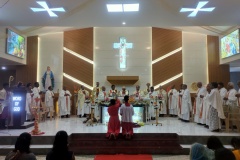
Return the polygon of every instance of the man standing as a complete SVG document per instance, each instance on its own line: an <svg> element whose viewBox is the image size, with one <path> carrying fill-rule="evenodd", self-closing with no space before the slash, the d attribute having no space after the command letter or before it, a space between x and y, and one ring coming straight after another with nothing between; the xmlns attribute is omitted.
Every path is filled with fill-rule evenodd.
<svg viewBox="0 0 240 160"><path fill-rule="evenodd" d="M144 93L140 90L140 86L138 85L136 85L136 91L133 92L133 95L136 97L134 98L138 100L144 96Z"/></svg>
<svg viewBox="0 0 240 160"><path fill-rule="evenodd" d="M216 82L212 82L212 89L209 93L208 91L208 98L210 106L209 113L209 128L212 132L213 131L219 132L220 128L221 130L220 119L225 119L224 113L223 110L221 97L217 87L218 87L218 84Z"/></svg>
<svg viewBox="0 0 240 160"><path fill-rule="evenodd" d="M198 90L195 96L195 102L193 112L195 114L194 118L194 122L198 123L199 124L206 124L205 116L206 117L204 114L204 97L205 97L207 93L206 89L202 84L202 82L198 82L197 84Z"/></svg>
<svg viewBox="0 0 240 160"><path fill-rule="evenodd" d="M88 108L85 108L85 99L86 101L89 97L89 93L86 89L85 91L85 87L82 85L81 84L80 89L78 92L78 97L77 106L78 106L77 110L77 114L79 117L80 119L83 115L84 117L84 115L86 111L89 115L88 111L89 112L88 110L90 109ZM89 109L87 110L85 109Z"/></svg>
<svg viewBox="0 0 240 160"><path fill-rule="evenodd" d="M127 91L125 86L123 86L122 88L122 92L121 90L119 94L120 97L125 97L123 96L128 95L128 91Z"/></svg>
<svg viewBox="0 0 240 160"><path fill-rule="evenodd" d="M167 92L161 87L163 86L159 86L158 95L158 100L160 104L160 108L161 106L160 111L160 116L163 117L165 113L166 115L167 113L167 105L166 107L167 101Z"/></svg>
<svg viewBox="0 0 240 160"><path fill-rule="evenodd" d="M40 107L40 102L41 100L39 92L40 92L39 89L39 83L37 82L34 83L34 88L32 90L33 101L33 105L37 107Z"/></svg>
<svg viewBox="0 0 240 160"><path fill-rule="evenodd" d="M110 90L109 93L109 97L113 97L117 95L117 90L115 89L115 85L112 85Z"/></svg>
<svg viewBox="0 0 240 160"><path fill-rule="evenodd" d="M224 84L221 82L219 82L218 85L218 90L219 90L222 101L223 101L224 97L226 97L227 93L227 89L225 87L224 89Z"/></svg>
<svg viewBox="0 0 240 160"><path fill-rule="evenodd" d="M48 109L49 107L50 116L50 120L52 120L54 109L54 94L52 90L54 89L50 86L49 86L47 91L45 95L45 104Z"/></svg>
<svg viewBox="0 0 240 160"><path fill-rule="evenodd" d="M240 81L238 81L237 84L239 89L236 95L238 104L239 107L240 105Z"/></svg>
<svg viewBox="0 0 240 160"><path fill-rule="evenodd" d="M149 118L151 118L151 120L155 120L156 118L156 113L154 112L154 108L157 107L158 107L157 98L158 95L156 91L154 91L154 87L152 87L154 86L150 87L150 90L148 94L148 98L150 99L149 110L148 115L149 113Z"/></svg>
<svg viewBox="0 0 240 160"><path fill-rule="evenodd" d="M0 91L0 115L3 111L4 107L9 107L8 95L9 85L8 83L4 83L3 85L3 89L1 90ZM5 125L5 119L0 119L0 129L4 129L6 128Z"/></svg>
<svg viewBox="0 0 240 160"><path fill-rule="evenodd" d="M181 117L183 121L188 122L189 122L190 115L191 109L192 111L192 106L190 93L188 89L187 90L187 86L188 85L184 84L182 86L183 92L182 90L182 94L178 95L180 96L182 101L180 102L182 102L181 107Z"/></svg>
<svg viewBox="0 0 240 160"><path fill-rule="evenodd" d="M100 101L106 101L107 99L107 94L105 86L102 86L102 88L99 94L98 99Z"/></svg>
<svg viewBox="0 0 240 160"><path fill-rule="evenodd" d="M176 117L178 114L177 108L178 104L177 105L178 101L178 95L179 95L176 89L175 90L175 86L174 84L171 88L171 89L168 93L169 101L168 105L169 103L169 113L171 117Z"/></svg>
<svg viewBox="0 0 240 160"><path fill-rule="evenodd" d="M70 103L71 105L70 100L71 102L70 97L72 96L70 92L66 89L68 88L64 86L63 89L64 90L61 90L59 94L60 104L60 112L61 118L65 118L63 117L66 116L68 118L70 114L71 108Z"/></svg>
<svg viewBox="0 0 240 160"><path fill-rule="evenodd" d="M131 138L133 135L133 131L132 116L134 115L134 111L133 107L129 102L128 104L129 96L125 95L127 96L124 96L124 101L125 103L121 105L120 111L120 115L123 117L121 118L122 124L122 131L123 137L124 135L126 139L131 139Z"/></svg>
<svg viewBox="0 0 240 160"><path fill-rule="evenodd" d="M94 87L92 93L91 92L92 97L92 101L95 102L98 97L101 90L100 85L99 87L100 83L98 82L96 82L96 87Z"/></svg>
<svg viewBox="0 0 240 160"><path fill-rule="evenodd" d="M224 103L229 106L232 107L236 107L238 105L237 98L236 96L237 92L234 88L234 84L233 82L229 82L227 86L228 91L226 95L223 100L224 100Z"/></svg>
<svg viewBox="0 0 240 160"><path fill-rule="evenodd" d="M148 95L148 93L149 93L151 89L150 88L150 83L147 83L146 85L147 87L145 91L144 89L144 95Z"/></svg>

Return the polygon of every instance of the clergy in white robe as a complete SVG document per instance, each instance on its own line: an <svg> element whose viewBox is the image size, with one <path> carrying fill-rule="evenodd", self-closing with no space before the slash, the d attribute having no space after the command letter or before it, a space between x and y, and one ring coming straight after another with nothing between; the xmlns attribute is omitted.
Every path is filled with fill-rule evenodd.
<svg viewBox="0 0 240 160"><path fill-rule="evenodd" d="M190 92L187 88L187 85L185 84L183 84L183 88L182 95L179 96L182 97L181 102L182 102L181 109L181 117L183 121L189 122L190 117L190 113L192 110L192 106Z"/></svg>
<svg viewBox="0 0 240 160"><path fill-rule="evenodd" d="M105 86L102 86L102 88L99 94L98 98L99 102L104 101L106 101L108 97L107 98L107 94Z"/></svg>
<svg viewBox="0 0 240 160"><path fill-rule="evenodd" d="M182 119L182 97L184 92L183 85L185 84L181 84L180 87L178 99L177 107L178 111L177 109L178 113L178 116L181 121Z"/></svg>
<svg viewBox="0 0 240 160"><path fill-rule="evenodd" d="M173 116L174 117L178 115L178 108L177 110L178 102L178 98L179 94L177 90L176 91L175 86L174 84L171 88L171 90L169 90L168 94L168 98L169 112L170 116Z"/></svg>
<svg viewBox="0 0 240 160"><path fill-rule="evenodd" d="M227 94L226 95L224 98L225 104L231 107L235 107L238 106L237 96L236 98L237 91L234 89L234 84L233 82L229 82L227 86L228 90Z"/></svg>
<svg viewBox="0 0 240 160"><path fill-rule="evenodd" d="M109 93L108 96L113 98L117 96L118 92L115 88L115 85L112 85L110 91L109 89Z"/></svg>
<svg viewBox="0 0 240 160"><path fill-rule="evenodd" d="M85 87L82 85L80 88L80 90L78 92L77 108L77 115L81 118L83 115L84 117L85 111L88 115L89 113L89 108L87 108L87 104L86 106L85 101L89 99L89 93L86 89L85 91Z"/></svg>
<svg viewBox="0 0 240 160"><path fill-rule="evenodd" d="M165 114L167 114L167 92L161 87L163 86L159 86L158 95L158 99L160 103L159 103L161 108L160 109L160 114L159 112L160 116L163 116Z"/></svg>
<svg viewBox="0 0 240 160"><path fill-rule="evenodd" d="M31 83L28 83L26 87L27 87L26 90L27 88L26 99L26 105L25 109L26 113L26 120L31 120L33 117L31 113L32 101L32 87Z"/></svg>
<svg viewBox="0 0 240 160"><path fill-rule="evenodd" d="M240 81L238 81L237 84L239 89L238 90L238 91L236 95L238 104L239 107L240 105Z"/></svg>
<svg viewBox="0 0 240 160"><path fill-rule="evenodd" d="M68 118L70 114L71 108L71 101L70 97L72 96L70 92L69 92L65 86L64 85L63 90L60 91L59 96L60 106L59 104L60 114L62 118L65 116Z"/></svg>
<svg viewBox="0 0 240 160"><path fill-rule="evenodd" d="M32 89L33 99L33 105L39 107L40 107L40 103L41 99L39 92L40 92L38 86L39 88L39 83L37 82L34 83L34 88Z"/></svg>
<svg viewBox="0 0 240 160"><path fill-rule="evenodd" d="M121 91L120 91L118 95L121 97L124 97L125 95L129 95L128 89L127 91L125 86L123 86Z"/></svg>
<svg viewBox="0 0 240 160"><path fill-rule="evenodd" d="M220 119L225 119L224 113L223 110L221 97L217 87L218 86L216 82L213 82L212 85L212 89L210 93L208 93L209 95L208 97L210 105L209 114L209 129L212 131L219 131L220 128L221 130L221 126Z"/></svg>
<svg viewBox="0 0 240 160"><path fill-rule="evenodd" d="M6 103L5 102L7 97L7 93L8 83L4 83L3 85L3 89L1 90L0 91L0 114L1 114L3 110L6 105Z"/></svg>
<svg viewBox="0 0 240 160"><path fill-rule="evenodd" d="M158 108L159 110L158 95L157 91L154 91L154 87L152 87L154 86L150 87L150 91L147 96L148 96L148 97L150 100L148 112L149 115L147 116L152 119L150 120L155 120L156 116L156 109L153 108Z"/></svg>
<svg viewBox="0 0 240 160"><path fill-rule="evenodd" d="M194 109L193 110L195 111L193 111L195 115L194 116L194 122L198 123L199 124L206 124L206 119L203 119L207 116L203 114L205 113L204 110L204 97L205 97L207 93L206 88L201 84L203 83L199 82L197 83L198 89L198 90L196 94L195 101Z"/></svg>
<svg viewBox="0 0 240 160"><path fill-rule="evenodd" d="M139 100L144 97L144 92L140 90L140 86L138 85L136 85L136 89L133 93L134 98L136 99L134 100Z"/></svg>
<svg viewBox="0 0 240 160"><path fill-rule="evenodd" d="M224 96L225 98L227 94L227 90L228 89L224 88L224 84L221 82L219 82L218 85L218 87L220 94L223 104L224 104L224 99L223 101L224 98Z"/></svg>
<svg viewBox="0 0 240 160"><path fill-rule="evenodd" d="M98 82L96 82L96 87L93 88L91 95L92 97L92 101L96 102L96 101L98 98L99 94L101 90L100 85L99 87L100 83Z"/></svg>
<svg viewBox="0 0 240 160"><path fill-rule="evenodd" d="M45 95L45 104L48 109L49 107L49 111L52 112L54 111L54 94L52 90L53 90L51 86L49 86L47 91Z"/></svg>
<svg viewBox="0 0 240 160"><path fill-rule="evenodd" d="M151 89L150 88L150 83L147 83L146 86L147 86L145 90L144 91L144 95L147 96Z"/></svg>

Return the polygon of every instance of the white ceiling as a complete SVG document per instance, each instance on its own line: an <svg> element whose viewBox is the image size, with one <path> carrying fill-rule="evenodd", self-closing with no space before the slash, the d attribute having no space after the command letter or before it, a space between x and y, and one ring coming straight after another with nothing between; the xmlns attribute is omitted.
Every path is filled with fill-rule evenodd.
<svg viewBox="0 0 240 160"><path fill-rule="evenodd" d="M34 13L29 7L40 8L42 7L36 3L36 0L0 0L0 26L9 26L17 28L19 30L24 34L28 36L33 35L38 35L67 30L74 28L97 27L122 27L122 21L126 22L126 27L155 27L170 28L190 32L201 33L211 35L224 35L240 25L240 0L209 0L209 3L205 7L216 7L214 11L210 13L204 12L199 12L196 17L191 18L187 17L189 13L181 13L179 12L182 7L195 8L200 0L46 0L50 8L64 7L66 11L65 13L59 12L54 12L60 17L54 18L49 16L47 12L42 12ZM106 3L140 3L140 12L124 13L107 13Z"/></svg>

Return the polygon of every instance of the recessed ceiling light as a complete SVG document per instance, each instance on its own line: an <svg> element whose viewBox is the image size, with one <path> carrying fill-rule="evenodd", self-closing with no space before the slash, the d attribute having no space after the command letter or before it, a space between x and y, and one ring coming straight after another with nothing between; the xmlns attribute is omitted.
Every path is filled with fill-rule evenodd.
<svg viewBox="0 0 240 160"><path fill-rule="evenodd" d="M139 11L139 4L123 4L123 8L124 12L134 12Z"/></svg>
<svg viewBox="0 0 240 160"><path fill-rule="evenodd" d="M123 12L123 9L122 4L107 4L108 13L109 12Z"/></svg>
<svg viewBox="0 0 240 160"><path fill-rule="evenodd" d="M199 11L210 12L212 12L215 8L216 7L206 8L201 8L203 7L209 2L207 1L200 1L197 6L196 8L183 8L179 11L182 12L193 12L189 14L188 17L195 17Z"/></svg>
<svg viewBox="0 0 240 160"><path fill-rule="evenodd" d="M6 67L4 66L1 67L2 70L6 70Z"/></svg>
<svg viewBox="0 0 240 160"><path fill-rule="evenodd" d="M43 7L44 8L31 8L32 11L35 12L47 11L50 17L59 17L52 11L59 12L65 12L65 9L63 7L57 8L49 8L49 7L45 1L36 1L37 3Z"/></svg>
<svg viewBox="0 0 240 160"><path fill-rule="evenodd" d="M122 22L122 25L125 25L126 23L127 22Z"/></svg>

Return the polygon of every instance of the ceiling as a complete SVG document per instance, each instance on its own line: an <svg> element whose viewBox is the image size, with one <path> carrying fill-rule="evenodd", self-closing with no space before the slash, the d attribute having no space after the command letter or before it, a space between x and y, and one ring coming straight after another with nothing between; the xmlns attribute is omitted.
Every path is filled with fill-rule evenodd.
<svg viewBox="0 0 240 160"><path fill-rule="evenodd" d="M130 27L153 27L170 28L188 32L192 32L213 35L225 35L240 25L240 0L211 0L203 7L216 7L213 12L198 12L197 17L188 17L189 12L183 13L179 12L182 7L195 8L200 0L45 0L50 8L64 7L66 11L65 13L61 12L54 12L60 17L50 17L47 12L42 12L34 13L29 7L40 8L42 7L34 0L0 0L0 26L10 26L15 28L27 36L34 35L39 35L76 28L97 27L118 27L123 26ZM106 3L116 4L119 3L139 3L140 5L139 12L119 13L107 13ZM126 25L122 25L122 22L126 22Z"/></svg>

